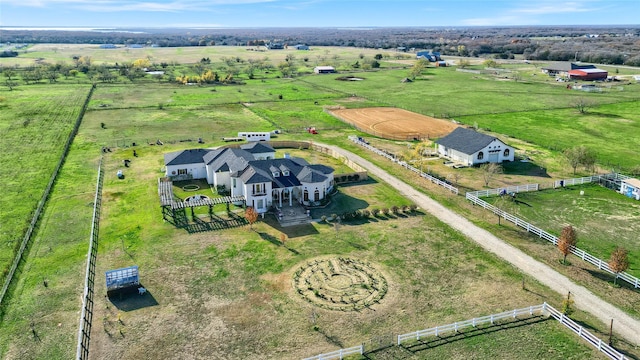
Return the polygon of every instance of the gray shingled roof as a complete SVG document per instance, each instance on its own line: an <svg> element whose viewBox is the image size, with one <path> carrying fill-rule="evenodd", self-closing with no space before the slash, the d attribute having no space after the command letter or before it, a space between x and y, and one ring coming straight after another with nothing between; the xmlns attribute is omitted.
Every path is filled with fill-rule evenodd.
<svg viewBox="0 0 640 360"><path fill-rule="evenodd" d="M472 155L485 147L497 138L495 137L480 133L473 130L459 127L446 136L436 141L436 143L448 148L456 150L468 155Z"/></svg>
<svg viewBox="0 0 640 360"><path fill-rule="evenodd" d="M214 172L223 171L230 171L234 172L244 170L249 162L255 160L252 154L242 149L226 148L217 150L216 153L206 156L205 161L206 164L211 166ZM217 151L221 151L218 154Z"/></svg>
<svg viewBox="0 0 640 360"><path fill-rule="evenodd" d="M164 160L166 166L173 165L178 165L199 163L203 163L203 157L212 150L206 149L188 149L164 154Z"/></svg>
<svg viewBox="0 0 640 360"><path fill-rule="evenodd" d="M251 142L253 143L244 144L240 146L240 148L249 152L253 154L258 153L275 152L275 149L269 145L261 142Z"/></svg>

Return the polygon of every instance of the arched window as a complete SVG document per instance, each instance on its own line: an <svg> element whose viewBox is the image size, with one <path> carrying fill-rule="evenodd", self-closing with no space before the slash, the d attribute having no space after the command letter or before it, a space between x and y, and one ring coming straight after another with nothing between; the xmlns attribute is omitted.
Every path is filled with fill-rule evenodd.
<svg viewBox="0 0 640 360"><path fill-rule="evenodd" d="M483 152L479 152L477 156L478 161L479 160L482 160L484 156Z"/></svg>
<svg viewBox="0 0 640 360"><path fill-rule="evenodd" d="M503 153L504 157L508 157L510 154L510 153L509 149L505 149Z"/></svg>
<svg viewBox="0 0 640 360"><path fill-rule="evenodd" d="M306 188L303 192L303 201L309 201L309 193L307 189Z"/></svg>
<svg viewBox="0 0 640 360"><path fill-rule="evenodd" d="M319 201L320 199L320 194L318 189L317 188L314 192L314 201Z"/></svg>

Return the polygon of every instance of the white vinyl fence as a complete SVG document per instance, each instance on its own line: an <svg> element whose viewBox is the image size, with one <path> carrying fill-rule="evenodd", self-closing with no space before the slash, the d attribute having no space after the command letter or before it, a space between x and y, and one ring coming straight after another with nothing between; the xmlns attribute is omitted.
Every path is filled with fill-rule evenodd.
<svg viewBox="0 0 640 360"><path fill-rule="evenodd" d="M568 317L545 302L541 304L471 319L404 334L397 336L396 346L401 346L404 342L418 341L427 337L439 337L457 333L467 328L473 328L484 325L493 324L498 321L508 319L515 319L519 316L544 316L548 315L557 320L608 357L615 360L623 360L627 359L624 355L576 323ZM317 355L303 360L321 360L342 359L349 355L364 355L364 347L361 345L345 349L341 349L328 353Z"/></svg>
<svg viewBox="0 0 640 360"><path fill-rule="evenodd" d="M628 359L623 355L605 342L600 339L559 311L544 302L545 310L554 318L577 334L611 359L621 360Z"/></svg>
<svg viewBox="0 0 640 360"><path fill-rule="evenodd" d="M485 316L441 326L437 326L433 328L422 330L400 335L397 338L397 346L401 345L404 341L413 340L417 341L428 336L433 336L437 337L449 333L454 332L456 333L465 328L474 327L489 324L494 324L495 321L506 319L514 319L521 315L533 316L535 314L542 315L544 311L544 307L545 304L519 309L509 311Z"/></svg>
<svg viewBox="0 0 640 360"><path fill-rule="evenodd" d="M355 136L349 136L348 138L355 143L377 154L378 155L382 156L399 165L418 174L422 177L430 181L435 184L443 187L457 195L460 192L457 188L429 174L423 172L419 169L411 165L404 161L399 161L392 155L382 150L376 148L362 141L359 137Z"/></svg>
<svg viewBox="0 0 640 360"><path fill-rule="evenodd" d="M475 194L480 193L484 193L484 191L466 192L466 199L472 202L472 203L492 212L498 216L505 219L522 228L556 245L558 244L558 238L555 236L517 217L506 212L492 205L481 199ZM571 246L570 253L596 266L600 269L614 275L618 278L623 280L634 286L634 288L640 288L640 279L625 272L619 273L612 271L606 261L600 259L576 247Z"/></svg>
<svg viewBox="0 0 640 360"><path fill-rule="evenodd" d="M323 360L342 359L346 356L360 354L358 355L363 355L363 344L358 346L353 347L346 349L342 349L338 350L328 353L321 354L311 357L303 359L305 360Z"/></svg>
<svg viewBox="0 0 640 360"><path fill-rule="evenodd" d="M588 183L599 182L602 180L618 180L616 179L622 180L629 179L630 177L622 174L616 173L609 173L611 174L597 175L591 176L578 178L568 179L563 179L554 181L553 187L555 188L564 186L568 186L584 184Z"/></svg>

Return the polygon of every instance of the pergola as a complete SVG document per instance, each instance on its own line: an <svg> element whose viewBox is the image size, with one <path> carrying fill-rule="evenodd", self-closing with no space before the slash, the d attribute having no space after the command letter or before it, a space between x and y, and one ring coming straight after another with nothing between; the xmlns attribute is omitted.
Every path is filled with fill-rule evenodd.
<svg viewBox="0 0 640 360"><path fill-rule="evenodd" d="M161 178L158 181L158 189L162 210L164 220L171 222L176 219L177 212L183 213L187 209L191 209L192 219L195 215L194 212L194 208L208 206L210 215L213 214L213 206L220 204L226 204L228 212L229 210L229 204L239 202L245 202L245 196L228 196L224 197L192 199L189 201L184 201L174 196L173 191L173 185L172 181Z"/></svg>

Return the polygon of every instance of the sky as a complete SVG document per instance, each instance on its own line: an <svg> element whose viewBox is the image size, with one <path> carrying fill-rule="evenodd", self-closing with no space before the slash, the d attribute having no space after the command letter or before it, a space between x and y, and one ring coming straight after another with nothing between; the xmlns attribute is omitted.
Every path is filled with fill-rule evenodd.
<svg viewBox="0 0 640 360"><path fill-rule="evenodd" d="M568 25L638 25L640 21L640 0L592 0L572 1L554 0L309 0L295 1L291 0L0 0L0 27L48 27L161 28L174 27L197 28L296 27L390 27L414 26L419 27L444 26L454 27L477 26Z"/></svg>

